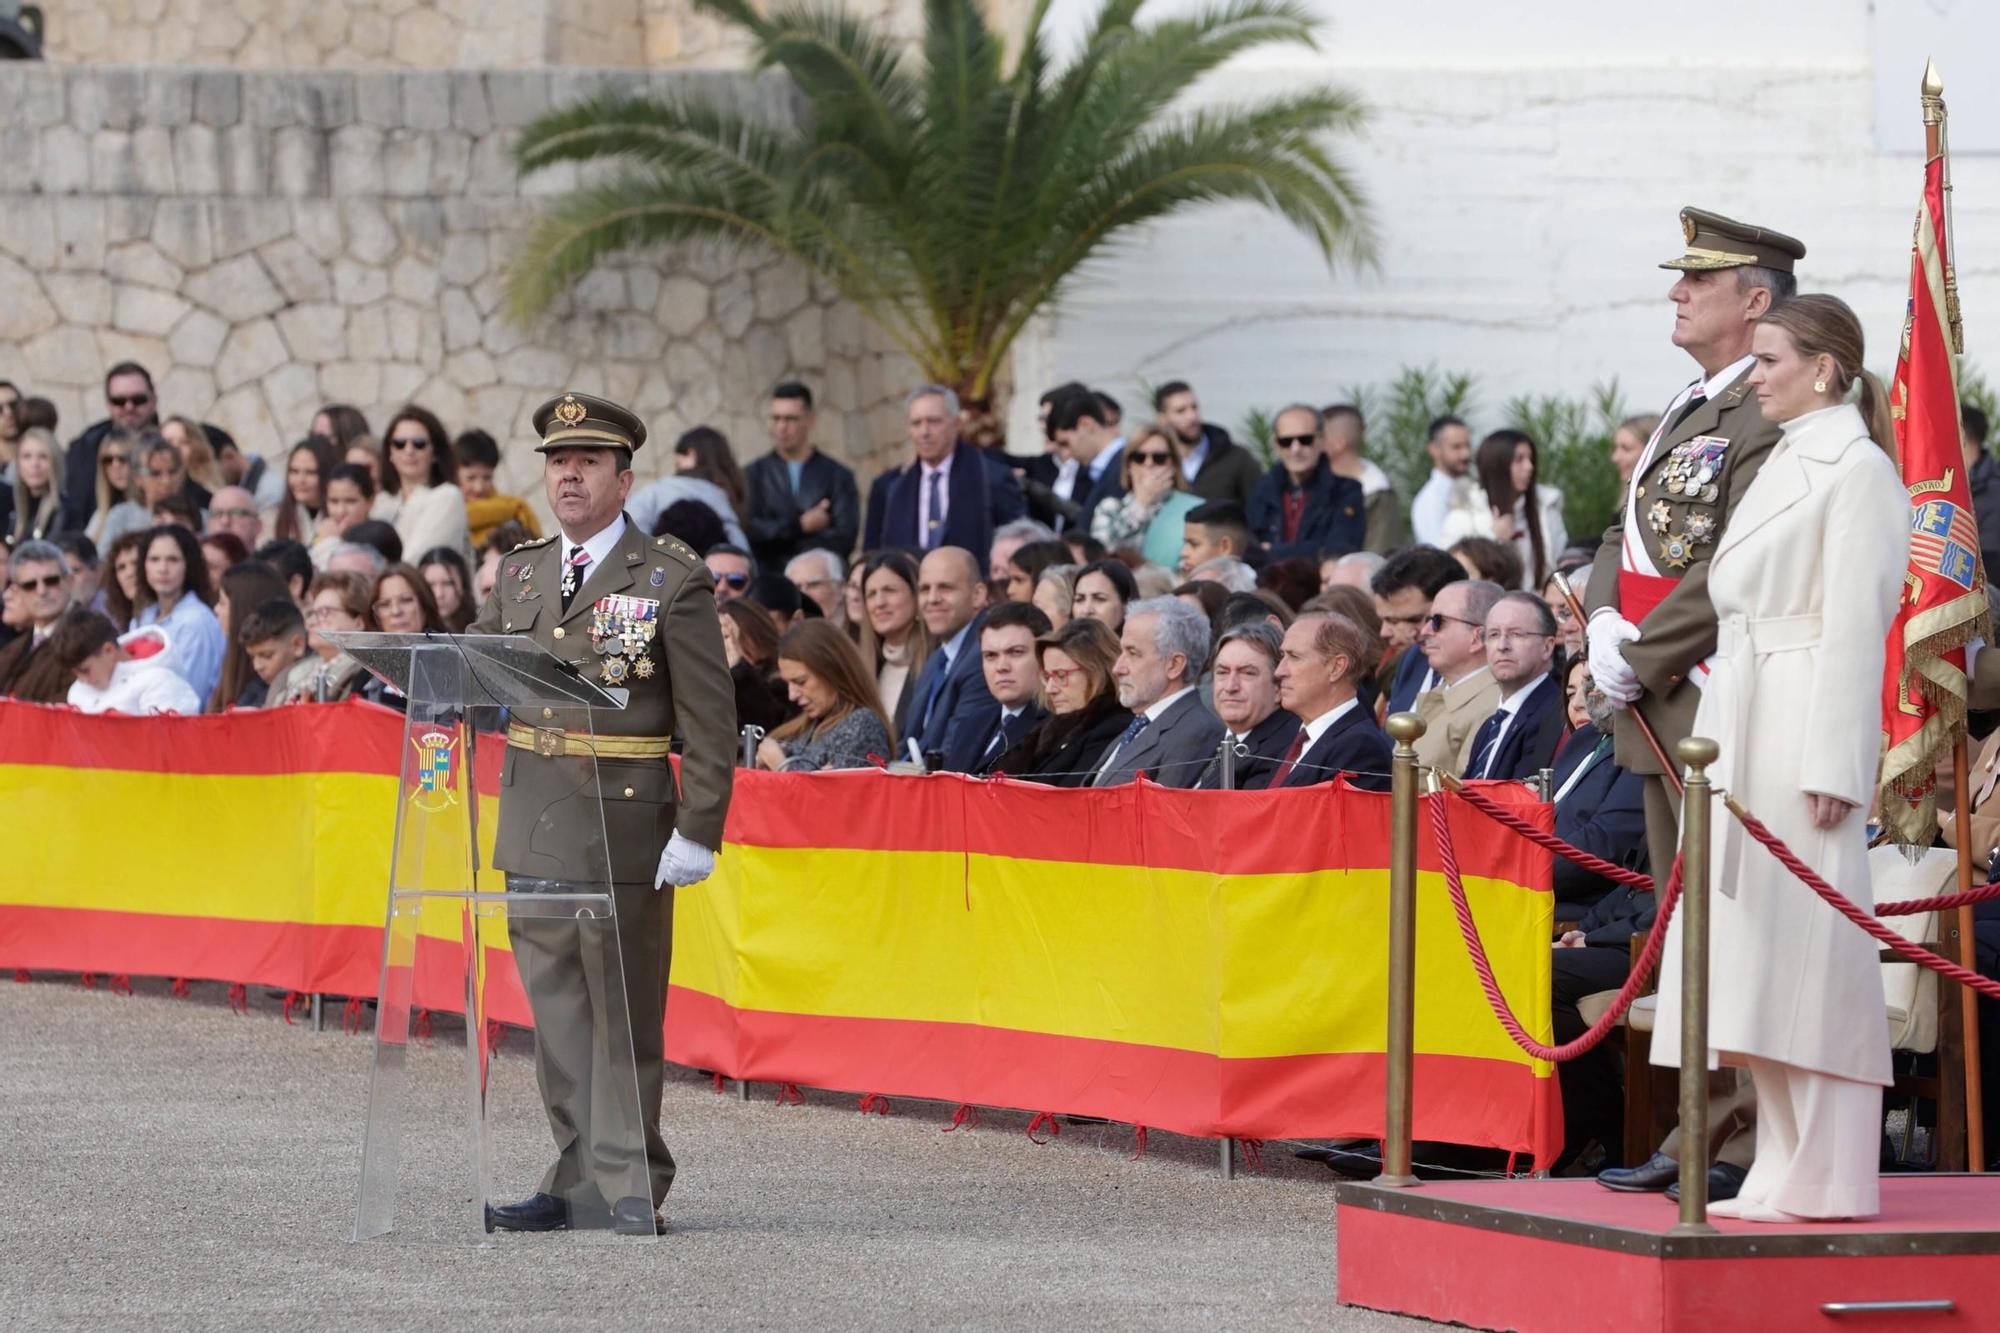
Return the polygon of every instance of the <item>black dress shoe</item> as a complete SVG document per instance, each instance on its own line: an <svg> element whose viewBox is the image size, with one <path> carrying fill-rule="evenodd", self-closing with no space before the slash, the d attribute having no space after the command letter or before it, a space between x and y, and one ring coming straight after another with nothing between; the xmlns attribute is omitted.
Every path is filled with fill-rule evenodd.
<svg viewBox="0 0 2000 1333"><path fill-rule="evenodd" d="M570 1229L572 1222L570 1208L563 1199L544 1193L537 1193L522 1202L505 1205L488 1205L486 1212L487 1227L489 1231L496 1227L512 1231L553 1231Z"/></svg>
<svg viewBox="0 0 2000 1333"><path fill-rule="evenodd" d="M1638 1167L1609 1169L1599 1173L1596 1180L1605 1188L1620 1192L1660 1192L1678 1180L1679 1166L1678 1160L1656 1151L1649 1159Z"/></svg>
<svg viewBox="0 0 2000 1333"><path fill-rule="evenodd" d="M1747 1169L1727 1163L1719 1162L1711 1166L1707 1173L1707 1192L1709 1203L1733 1199L1739 1194L1748 1173ZM1667 1199L1678 1203L1680 1195L1678 1179L1665 1190Z"/></svg>
<svg viewBox="0 0 2000 1333"><path fill-rule="evenodd" d="M662 1216L645 1197L632 1196L620 1199L611 1209L611 1223L613 1231L622 1235L665 1235L665 1224Z"/></svg>

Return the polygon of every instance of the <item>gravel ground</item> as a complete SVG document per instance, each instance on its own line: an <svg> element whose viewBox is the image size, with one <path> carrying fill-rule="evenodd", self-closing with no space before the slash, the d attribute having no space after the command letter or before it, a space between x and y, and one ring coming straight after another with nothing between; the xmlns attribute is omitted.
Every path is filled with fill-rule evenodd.
<svg viewBox="0 0 2000 1333"><path fill-rule="evenodd" d="M655 1243L603 1233L496 1237L490 1249L444 1242L451 1205L465 1199L462 1031L440 1019L431 1048L415 1052L404 1161L404 1239L350 1244L371 1043L339 1034L336 1009L324 1034L280 1022L278 1000L254 991L248 1016L229 1012L221 986L196 985L192 998L169 998L164 982L138 981L136 997L84 990L71 978L0 984L0 1253L0 1306L10 1327L286 1328L570 1328L609 1319L623 1326L724 1328L1265 1328L1280 1324L1374 1331L1432 1326L1335 1305L1332 1177L1272 1144L1265 1175L1219 1180L1213 1144L1157 1134L1137 1161L1128 1127L1071 1126L1047 1147L1024 1138L1025 1114L987 1112L979 1129L946 1134L947 1109L901 1100L890 1117L858 1114L853 1096L808 1090L808 1106L777 1106L767 1085L746 1104L685 1070L670 1074L663 1120L681 1172L667 1207L672 1232ZM512 1033L492 1072L495 1193L509 1199L530 1193L550 1151L523 1034Z"/></svg>

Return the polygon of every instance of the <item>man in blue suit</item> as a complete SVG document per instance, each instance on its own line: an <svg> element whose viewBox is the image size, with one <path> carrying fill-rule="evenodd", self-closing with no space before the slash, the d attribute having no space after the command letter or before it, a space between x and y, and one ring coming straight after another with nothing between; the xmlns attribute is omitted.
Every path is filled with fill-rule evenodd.
<svg viewBox="0 0 2000 1333"><path fill-rule="evenodd" d="M863 544L864 552L894 548L929 551L952 545L976 552L989 551L995 527L1025 515L1026 505L1008 463L958 439L959 403L955 393L940 385L925 385L912 392L906 401L908 428L915 452L914 461L882 474L871 487Z"/></svg>
<svg viewBox="0 0 2000 1333"><path fill-rule="evenodd" d="M1388 791L1391 742L1357 700L1357 685L1369 653L1365 632L1349 618L1329 612L1310 612L1297 619L1285 634L1277 673L1280 704L1303 723L1267 785L1271 788L1302 787L1333 781L1344 773L1355 786L1376 791Z"/></svg>
<svg viewBox="0 0 2000 1333"><path fill-rule="evenodd" d="M969 550L947 546L930 552L920 563L918 592L919 612L931 636L940 644L921 667L906 720L908 739L916 742L921 753L963 754L991 734L1001 709L986 685L981 659L980 632L986 616L988 589L978 561Z"/></svg>
<svg viewBox="0 0 2000 1333"><path fill-rule="evenodd" d="M1567 722L1560 683L1553 670L1558 630L1553 615L1540 597L1524 592L1510 592L1498 599L1487 613L1484 637L1489 671L1499 688L1499 705L1475 734L1463 777L1469 779L1532 781L1551 762Z"/></svg>

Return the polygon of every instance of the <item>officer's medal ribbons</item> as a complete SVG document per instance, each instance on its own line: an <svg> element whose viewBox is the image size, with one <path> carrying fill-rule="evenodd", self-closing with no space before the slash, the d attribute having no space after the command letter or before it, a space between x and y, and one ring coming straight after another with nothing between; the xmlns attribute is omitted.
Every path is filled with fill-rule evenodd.
<svg viewBox="0 0 2000 1333"><path fill-rule="evenodd" d="M601 681L610 685L621 685L629 676L645 679L654 675L655 667L647 649L657 633L658 600L612 595L599 599L591 609L590 630L594 649L604 659L600 672Z"/></svg>

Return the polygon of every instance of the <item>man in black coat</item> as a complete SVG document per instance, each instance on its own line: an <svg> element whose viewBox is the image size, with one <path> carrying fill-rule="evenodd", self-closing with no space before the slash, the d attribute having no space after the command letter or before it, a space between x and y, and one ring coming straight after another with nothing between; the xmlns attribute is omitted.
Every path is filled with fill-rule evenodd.
<svg viewBox="0 0 2000 1333"><path fill-rule="evenodd" d="M766 569L783 569L793 557L810 549L824 549L846 560L852 553L862 524L858 485L853 471L817 450L811 439L816 418L810 389L800 382L786 381L772 390L768 418L773 450L751 462L744 470L748 496L742 523L759 564Z"/></svg>
<svg viewBox="0 0 2000 1333"><path fill-rule="evenodd" d="M1486 614L1485 637L1487 666L1500 691L1498 706L1475 734L1463 777L1467 779L1532 781L1552 760L1568 720L1560 683L1552 668L1558 642L1556 621L1545 602L1533 594L1516 591L1502 596Z"/></svg>
<svg viewBox="0 0 2000 1333"><path fill-rule="evenodd" d="M987 689L999 710L983 733L969 731L955 752L947 753L945 769L979 775L989 774L1007 753L1020 746L1029 733L1049 715L1041 702L1037 638L1050 632L1049 618L1031 603L1003 603L988 612L978 633L979 657Z"/></svg>
<svg viewBox="0 0 2000 1333"><path fill-rule="evenodd" d="M1299 403L1280 410L1274 422L1274 441L1280 460L1258 479L1248 507L1249 523L1257 539L1269 547L1273 560L1299 556L1315 562L1361 549L1367 534L1366 504L1361 481L1336 474L1323 454L1323 425L1319 410Z"/></svg>
<svg viewBox="0 0 2000 1333"><path fill-rule="evenodd" d="M1214 710L1225 726L1224 740L1233 747L1230 788L1243 791L1266 788L1300 730L1298 718L1278 707L1277 670L1282 654L1282 635L1269 621L1257 621L1224 632L1212 657ZM1223 789L1223 761L1219 754L1203 771L1195 786L1202 789Z"/></svg>
<svg viewBox="0 0 2000 1333"><path fill-rule="evenodd" d="M74 497L95 497L98 450L103 437L115 427L134 430L157 429L159 421L157 398L152 378L144 367L132 362L120 362L107 371L105 390L109 411L108 417L92 424L69 443L64 455L63 495Z"/></svg>
<svg viewBox="0 0 2000 1333"><path fill-rule="evenodd" d="M1024 515L1025 504L1007 463L958 438L959 407L956 394L941 385L926 385L913 392L907 400L908 426L916 457L909 463L883 473L871 487L863 546L866 551L895 548L929 551L951 545L975 552L989 551L995 527Z"/></svg>
<svg viewBox="0 0 2000 1333"><path fill-rule="evenodd" d="M988 588L978 561L969 550L946 546L927 554L919 567L918 610L932 639L939 645L922 666L913 685L903 749L914 739L921 754L964 755L978 740L988 737L1000 709L986 685L980 653L980 631L987 614Z"/></svg>
<svg viewBox="0 0 2000 1333"><path fill-rule="evenodd" d="M1283 636L1281 661L1277 669L1281 705L1303 723L1270 779L1273 788L1309 786L1346 776L1350 783L1365 790L1388 791L1391 743L1357 699L1357 685L1370 652L1364 631L1346 617L1326 612L1309 612L1296 620Z"/></svg>
<svg viewBox="0 0 2000 1333"><path fill-rule="evenodd" d="M1172 434L1189 490L1207 500L1230 499L1248 508L1252 493L1264 469L1256 456L1233 442L1224 427L1202 421L1198 399L1187 382L1175 380L1161 386L1155 394L1155 407L1161 421Z"/></svg>

